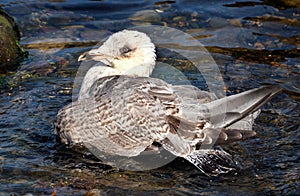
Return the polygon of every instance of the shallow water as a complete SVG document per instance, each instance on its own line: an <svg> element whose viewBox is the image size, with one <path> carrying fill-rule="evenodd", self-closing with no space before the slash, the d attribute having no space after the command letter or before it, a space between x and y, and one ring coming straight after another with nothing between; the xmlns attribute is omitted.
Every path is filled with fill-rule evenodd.
<svg viewBox="0 0 300 196"><path fill-rule="evenodd" d="M292 1L288 1L289 5L267 1L200 1L129 1L58 1L30 0L25 2L16 0L2 0L1 4L6 11L15 17L22 33L21 43L29 53L29 57L23 61L19 69L6 75L0 91L0 193L4 195L11 193L18 195L29 193L40 195L55 193L59 195L83 195L87 193L116 194L149 195L261 195L300 194L299 184L300 160L299 142L300 136L299 98L300 92L300 61L299 57L300 11ZM77 153L56 142L53 124L58 110L71 101L73 83L79 64L76 60L79 54L89 49L112 32L138 25L146 24L165 25L187 32L202 43L212 55L219 66L228 94L239 92L265 84L278 84L284 88L283 92L263 107L262 113L256 121L257 136L249 140L223 147L243 163L243 170L212 178L206 177L190 164L179 158L163 167L149 171L138 172L120 171L102 164L92 156ZM159 60L171 64L185 74L193 84L200 88L206 88L206 84L195 69L184 59L173 59L177 57L158 47ZM156 69L154 75L176 84L176 77L169 76L167 68L161 66Z"/></svg>

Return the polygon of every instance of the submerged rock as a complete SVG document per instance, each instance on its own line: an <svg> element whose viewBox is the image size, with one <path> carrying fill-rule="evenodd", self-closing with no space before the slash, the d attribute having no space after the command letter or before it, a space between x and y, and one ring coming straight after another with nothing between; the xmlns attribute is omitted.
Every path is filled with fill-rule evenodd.
<svg viewBox="0 0 300 196"><path fill-rule="evenodd" d="M143 11L139 11L132 15L129 19L133 21L137 21L152 22L160 22L161 20L161 18L159 14L153 10L141 10Z"/></svg>
<svg viewBox="0 0 300 196"><path fill-rule="evenodd" d="M156 11L152 10L142 10L137 12L131 16L129 18L130 22L131 20L133 24L138 26L139 25L143 25L160 24L161 22L161 17Z"/></svg>

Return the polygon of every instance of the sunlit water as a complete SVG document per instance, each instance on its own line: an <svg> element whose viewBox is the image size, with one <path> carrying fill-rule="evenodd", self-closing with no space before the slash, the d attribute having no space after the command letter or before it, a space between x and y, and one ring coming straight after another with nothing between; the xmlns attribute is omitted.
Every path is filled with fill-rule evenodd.
<svg viewBox="0 0 300 196"><path fill-rule="evenodd" d="M194 194L213 195L259 195L300 194L299 184L300 162L299 129L300 61L299 57L300 9L292 5L276 4L271 1L213 1L152 1L54 1L30 0L25 2L16 0L5 0L0 3L6 11L15 17L22 33L22 44L29 53L29 57L21 64L20 68L6 77L7 85L0 90L0 193L31 194L50 194L56 191L56 195L83 195L94 188L102 194L163 195L171 194L184 195ZM57 111L72 100L72 85L79 64L76 60L79 54L91 47L113 32L137 25L147 24L165 25L177 28L192 35L207 47L219 66L229 94L239 92L265 84L280 84L285 91L265 105L255 127L258 135L252 139L224 147L242 163L243 170L212 178L206 177L190 164L179 158L164 167L149 171L138 172L118 171L108 166L103 165L91 155L83 155L66 148L56 141L53 124ZM171 64L185 73L192 83L200 88L206 88L199 74L184 61L174 59L176 56L158 48L160 60ZM168 78L170 82L177 80L167 75L166 70L158 67L155 73L159 76ZM148 9L148 14L136 14ZM156 13L151 17L149 10Z"/></svg>

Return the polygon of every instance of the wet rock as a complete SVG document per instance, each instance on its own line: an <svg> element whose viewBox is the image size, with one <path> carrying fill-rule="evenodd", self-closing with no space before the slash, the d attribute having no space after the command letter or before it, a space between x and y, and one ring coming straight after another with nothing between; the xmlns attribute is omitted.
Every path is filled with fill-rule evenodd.
<svg viewBox="0 0 300 196"><path fill-rule="evenodd" d="M161 19L160 15L155 11L153 10L141 10L143 11L139 11L134 14L129 18L133 23L133 24L140 25L146 25L160 23Z"/></svg>
<svg viewBox="0 0 300 196"><path fill-rule="evenodd" d="M219 17L212 17L209 21L210 26L213 28L222 28L227 26L228 24L228 23L227 19Z"/></svg>
<svg viewBox="0 0 300 196"><path fill-rule="evenodd" d="M239 18L235 19L231 19L230 18L229 23L234 26L241 27L243 26L242 20Z"/></svg>
<svg viewBox="0 0 300 196"><path fill-rule="evenodd" d="M280 9L287 9L293 7L291 8L297 7L295 8L300 8L299 0L279 0L275 1L269 0L264 0L264 3L268 5L271 5Z"/></svg>
<svg viewBox="0 0 300 196"><path fill-rule="evenodd" d="M177 16L173 18L173 21L186 21L186 17L184 16Z"/></svg>
<svg viewBox="0 0 300 196"><path fill-rule="evenodd" d="M261 50L265 49L265 47L263 43L257 42L254 44L254 46L256 49Z"/></svg>
<svg viewBox="0 0 300 196"><path fill-rule="evenodd" d="M104 194L103 194L101 190L97 189L93 189L89 191L86 193L86 196L97 196L106 195Z"/></svg>
<svg viewBox="0 0 300 196"><path fill-rule="evenodd" d="M20 36L17 26L13 18L0 8L0 74L6 73L6 72L14 70L17 66L21 59L20 56L24 53L21 48L19 44Z"/></svg>

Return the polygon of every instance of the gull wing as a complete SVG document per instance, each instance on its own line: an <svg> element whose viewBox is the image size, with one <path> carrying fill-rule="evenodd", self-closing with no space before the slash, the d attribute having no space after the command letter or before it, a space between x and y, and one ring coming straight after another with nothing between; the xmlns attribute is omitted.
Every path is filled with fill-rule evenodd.
<svg viewBox="0 0 300 196"><path fill-rule="evenodd" d="M177 96L180 97L182 102L183 102L182 105L194 103L201 104L210 102L217 99L216 95L207 91L200 90L200 89L192 85L175 85L171 87L173 88L172 89Z"/></svg>
<svg viewBox="0 0 300 196"><path fill-rule="evenodd" d="M250 121L257 117L259 113L259 108L268 101L281 91L280 87L276 85L271 85L269 86L265 86L258 88L246 91L242 93L237 94L226 97L207 103L203 104L198 108L201 115L207 117L205 118L210 118L211 122L217 127L222 128L227 128L233 126L236 128L240 128L237 125L245 126L245 123ZM249 126L245 128L249 129ZM241 120L241 122L237 122Z"/></svg>
<svg viewBox="0 0 300 196"><path fill-rule="evenodd" d="M172 102L176 101L176 97L169 88L168 84L160 80L156 79L140 77L118 76L112 76L98 79L90 90L90 96L72 103L64 108L58 113L56 125L56 131L64 143L74 144L83 143L108 153L124 156L134 156L138 155L153 143L163 140L169 131L169 125L166 119L166 111L172 113L177 111Z"/></svg>

